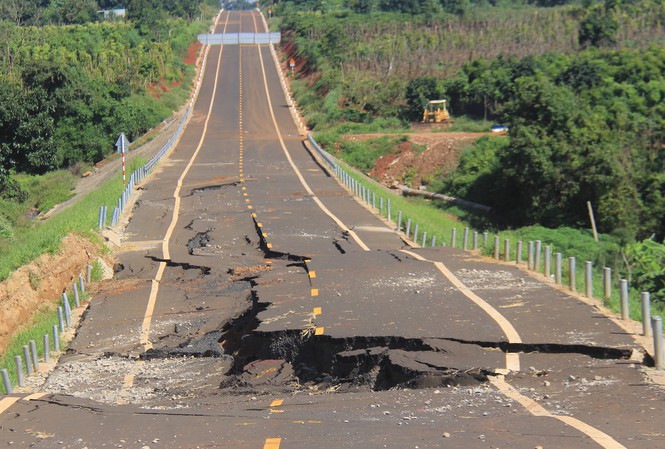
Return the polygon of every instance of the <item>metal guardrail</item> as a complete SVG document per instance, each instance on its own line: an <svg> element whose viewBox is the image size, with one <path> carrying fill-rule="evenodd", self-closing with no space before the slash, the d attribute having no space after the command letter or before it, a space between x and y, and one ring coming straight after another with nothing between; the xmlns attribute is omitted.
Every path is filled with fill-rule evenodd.
<svg viewBox="0 0 665 449"><path fill-rule="evenodd" d="M396 224L396 232L402 232L414 243L423 247L437 245L436 236L428 236L427 232L400 211L393 222L390 197L386 199L377 196L342 168L335 158L323 149L308 131L307 138L312 147L331 169L336 177L352 191L360 200L383 216L385 209L385 217L389 222ZM526 269L541 274L558 285L564 286L563 273L568 275L567 287L573 294L578 292L576 279L577 271L575 257L569 257L565 265L563 254L559 252L553 253L553 248L537 240L528 242L527 249ZM492 243L487 232L480 233L465 227L463 233L461 245L457 234L457 229L453 226L449 242L452 248L458 247L464 250L478 250L481 246L492 250L494 259L512 263L510 239L505 239L502 246L499 236L495 235ZM653 338L653 355L655 369L665 370L665 341L663 337L663 322L660 316L651 316L650 307L650 296L648 292L641 292L640 297L641 304L642 336ZM622 278L619 282L621 321L630 320L628 281ZM583 266L583 295L589 299L594 298L592 262L586 261ZM612 297L612 274L610 268L604 267L602 271L603 291L602 300L605 304ZM523 242L518 240L514 254L514 261L518 266L522 264ZM439 244L446 246L445 240Z"/></svg>

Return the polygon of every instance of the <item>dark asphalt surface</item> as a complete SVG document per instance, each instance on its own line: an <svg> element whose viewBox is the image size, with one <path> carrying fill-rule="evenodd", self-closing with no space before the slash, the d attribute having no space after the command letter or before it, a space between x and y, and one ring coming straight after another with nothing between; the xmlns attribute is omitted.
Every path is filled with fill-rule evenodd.
<svg viewBox="0 0 665 449"><path fill-rule="evenodd" d="M661 421L665 407L664 389L645 380L643 354L630 335L597 310L507 264L496 264L456 249L411 248L395 232L351 197L308 151L294 122L267 45L211 47L201 90L190 121L179 144L142 186L117 258L115 279L100 286L68 351L37 396L15 395L0 402L0 446L50 448L310 448L316 446L343 448L665 448ZM216 32L263 31L263 23L256 12L223 12Z"/></svg>

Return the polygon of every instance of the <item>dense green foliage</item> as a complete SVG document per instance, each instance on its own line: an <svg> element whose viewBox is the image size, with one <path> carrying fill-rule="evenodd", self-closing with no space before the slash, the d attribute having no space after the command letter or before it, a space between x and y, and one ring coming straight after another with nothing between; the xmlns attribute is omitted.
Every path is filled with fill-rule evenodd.
<svg viewBox="0 0 665 449"><path fill-rule="evenodd" d="M452 126L460 129L470 123L505 123L511 130L506 138L481 140L463 155L457 171L435 182L446 193L494 206L492 225L506 230L526 226L537 231L564 226L569 229L589 227L587 201L592 202L599 231L612 234L609 244L586 254L589 259L606 262L631 279L634 287L647 286L658 292L659 272L631 276L632 266L651 266L660 262L650 243L632 244L653 235L656 242L665 238L665 110L662 102L665 97L665 2L658 0L495 2L416 0L336 0L279 2L273 22L285 35L284 51L299 61L293 89L311 128L324 137L362 129L401 128L418 118L427 99L448 98L453 118L468 117ZM346 160L355 160L366 172L375 151L363 151L346 142L337 144Z"/></svg>
<svg viewBox="0 0 665 449"><path fill-rule="evenodd" d="M642 51L585 51L572 57L554 54L524 59L498 58L489 63L477 61L466 66L460 76L445 83L446 91L453 103L470 112L489 111L489 115L510 125L510 142L489 150L482 141L477 151L465 154L457 175L450 179L449 191L494 206L503 222L512 226L539 224L547 226L585 226L588 222L587 201L591 201L596 211L596 220L601 231L621 233L627 241L637 237L647 237L654 233L661 239L665 236L665 193L662 172L665 167L665 156L662 151L665 139L665 50L659 46ZM483 171L475 172L480 165Z"/></svg>
<svg viewBox="0 0 665 449"><path fill-rule="evenodd" d="M10 173L27 173L40 174L58 168L71 166L81 162L94 163L111 154L117 134L123 132L132 140L163 120L186 98L189 88L188 78L194 71L181 60L198 32L207 27L204 22L190 22L191 17L198 17L202 10L200 1L187 0L162 2L150 0L131 0L126 13L134 21L116 20L97 22L104 16L96 14L99 7L114 8L120 3L111 1L97 3L86 0L36 1L4 2L0 17L8 20L0 24L0 195L5 198L21 197L17 184L10 179ZM94 14L73 22L54 19L53 8L63 8L69 14L92 3ZM35 25L76 22L81 25Z"/></svg>

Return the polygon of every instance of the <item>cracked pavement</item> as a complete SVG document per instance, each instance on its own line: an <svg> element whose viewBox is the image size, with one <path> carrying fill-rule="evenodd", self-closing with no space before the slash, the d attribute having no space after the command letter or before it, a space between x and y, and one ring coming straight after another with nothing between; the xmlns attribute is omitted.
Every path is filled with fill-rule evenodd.
<svg viewBox="0 0 665 449"><path fill-rule="evenodd" d="M102 285L80 324L74 341L36 397L24 396L0 416L0 443L20 447L151 447L271 447L305 448L324 443L335 447L594 448L653 448L665 446L660 420L665 408L665 393L643 376L650 360L626 331L595 309L512 266L492 263L475 255L451 248L413 248L386 224L358 203L310 154L293 121L267 46L211 47L201 92L181 141L143 186L124 233L113 280ZM224 12L217 27L235 31L253 29L253 12ZM260 55L263 59L277 132L266 100ZM218 60L220 69L214 105L210 108ZM179 180L182 187L177 202L173 195Z"/></svg>

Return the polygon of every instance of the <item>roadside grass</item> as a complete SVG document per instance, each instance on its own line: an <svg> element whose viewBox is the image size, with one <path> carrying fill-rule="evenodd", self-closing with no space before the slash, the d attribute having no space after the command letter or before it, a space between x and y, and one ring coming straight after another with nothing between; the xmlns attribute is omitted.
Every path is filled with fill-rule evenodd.
<svg viewBox="0 0 665 449"><path fill-rule="evenodd" d="M107 181L94 191L86 195L78 202L71 207L43 222L38 222L23 228L17 228L16 234L11 240L0 243L0 276L4 279L17 268L47 252L54 253L59 249L62 239L71 232L78 233L98 243L101 247L102 243L96 231L99 207L103 205L113 208L123 189L121 171L117 175ZM53 326L58 324L57 307L63 305L62 298L42 308L29 323L23 323L23 329L13 336L9 345L0 358L0 368L7 368L13 386L17 384L16 366L14 359L16 355L23 357L23 346L34 340L38 349L38 354L41 359L44 353L43 336L49 333L49 342L53 349ZM94 283L102 279L102 268L98 261L92 265L91 279ZM130 173L146 163L144 159L138 157L131 160L126 167ZM70 288L68 293L70 303L73 307L73 293ZM60 338L60 351L65 352L64 341ZM88 300L90 296L81 294L80 298L81 302ZM25 371L25 359L22 365ZM36 284L41 281L35 279Z"/></svg>
<svg viewBox="0 0 665 449"><path fill-rule="evenodd" d="M595 241L590 231L570 228L551 229L538 226L527 227L514 230L497 231L486 216L452 205L415 197L406 197L385 187L351 167L348 163L340 161L340 164L352 178L376 195L376 211L385 219L387 212L387 198L391 200L391 224L396 230L399 211L403 212L400 231L405 232L408 220L411 220L410 232L412 241L415 226L418 225L417 245L422 245L423 232L427 232L427 246L431 246L433 236L437 246L445 245L463 248L464 230L468 228L467 248L472 250L474 230L467 220L470 216L480 216L480 223L487 223L488 227L483 230L477 230L479 250L485 256L494 257L494 238L498 235L500 260L505 260L504 241L510 239L509 261L515 264L517 240L523 242L521 266L526 269L529 241L541 240L542 247L539 266L536 271L544 274L544 246L551 246L550 280L554 281L555 264L554 257L557 252L562 253L562 286L570 286L569 258L574 256L576 260L574 276L576 293L585 295L585 261L591 261L593 265L592 277L593 297L601 301L607 308L616 313L620 313L619 277L624 277L613 268L615 256L620 249L619 244L609 235L599 235L599 242ZM628 293L630 318L637 321L642 320L640 292L631 288ZM611 293L609 297L604 297L603 267L612 267ZM651 315L665 316L665 304L652 300L651 307ZM380 208L380 197L384 197L384 207ZM486 245L483 238L485 231L488 236ZM456 237L453 243L453 228Z"/></svg>
<svg viewBox="0 0 665 449"><path fill-rule="evenodd" d="M49 346L51 358L63 353L67 350L68 341L64 339L59 327L58 308L63 306L63 299L56 302L44 305L33 317L30 322L24 323L23 327L15 334L4 352L0 357L0 368L6 368L13 386L18 386L18 378L15 357L21 356L24 375L27 377L26 362L24 356L24 346L29 346L31 340L35 342L38 358L42 364L44 357L44 335L48 335ZM96 261L92 267L91 282L101 281L101 266ZM58 326L58 336L59 352L55 352L53 325ZM87 293L79 295L80 303L83 304L90 300L90 295ZM70 288L67 292L70 304L74 308L74 295ZM4 385L0 385L0 391L6 393Z"/></svg>
<svg viewBox="0 0 665 449"><path fill-rule="evenodd" d="M24 328L14 335L10 344L0 358L0 368L7 368L12 385L16 386L18 382L18 378L16 370L15 356L20 356L22 359L24 375L26 371L26 362L23 356L23 345L29 345L30 340L34 340L37 347L39 357L43 358L44 353L43 338L45 334L49 335L49 343L51 352L54 352L54 346L52 329L54 325L58 325L57 312L57 306L55 304L39 311L34 317L30 323L25 323ZM63 346L64 342L59 332L60 353L67 349ZM2 391L6 393L3 384Z"/></svg>
<svg viewBox="0 0 665 449"><path fill-rule="evenodd" d="M62 239L68 234L74 232L99 241L99 237L93 232L96 227L100 206L108 206L111 211L123 189L120 170L118 174L95 190L87 194L78 202L62 212L44 221L38 221L14 229L12 238L0 240L0 281L4 280L16 269L32 261L44 253L54 253L59 250ZM145 163L145 159L138 157L129 161L127 165L127 172L131 173Z"/></svg>
<svg viewBox="0 0 665 449"><path fill-rule="evenodd" d="M480 119L476 119L465 115L460 116L451 116L452 122L449 126L442 128L442 132L491 132L491 127L494 123Z"/></svg>

